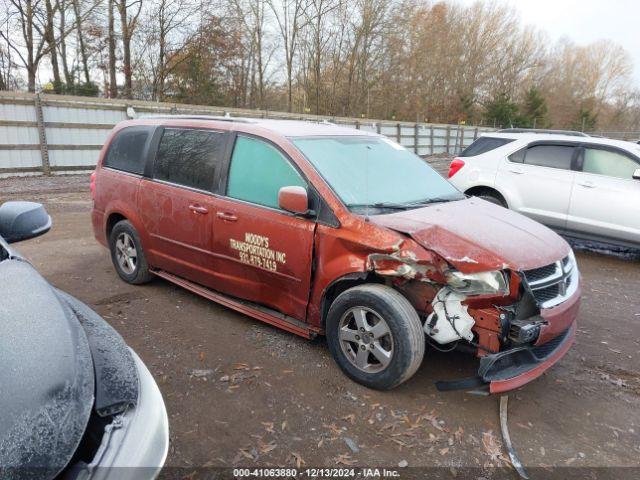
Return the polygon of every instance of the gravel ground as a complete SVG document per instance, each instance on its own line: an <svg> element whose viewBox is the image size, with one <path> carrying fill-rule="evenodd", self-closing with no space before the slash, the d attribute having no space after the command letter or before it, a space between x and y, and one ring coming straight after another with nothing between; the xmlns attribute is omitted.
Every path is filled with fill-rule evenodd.
<svg viewBox="0 0 640 480"><path fill-rule="evenodd" d="M473 362L462 353L443 354L429 349L421 368L412 380L390 392L371 391L348 380L335 365L323 340L306 341L234 312L160 280L138 287L120 282L111 265L108 252L94 240L89 219L91 203L88 191L88 175L69 177L0 180L0 200L19 199L42 201L53 217L54 227L48 235L16 245L50 282L86 302L114 326L151 369L162 391L170 417L171 445L164 477L199 478L200 467L265 466L399 466L441 468L427 472L476 478L514 477L512 471L494 469L507 464L500 434L497 397L474 397L461 392L438 393L433 382L473 374ZM592 253L577 254L585 285L577 342L561 362L536 381L510 394L509 422L513 444L533 478L565 477L575 474L576 478L637 478L640 465L640 417L637 412L640 398L640 299L640 263Z"/></svg>

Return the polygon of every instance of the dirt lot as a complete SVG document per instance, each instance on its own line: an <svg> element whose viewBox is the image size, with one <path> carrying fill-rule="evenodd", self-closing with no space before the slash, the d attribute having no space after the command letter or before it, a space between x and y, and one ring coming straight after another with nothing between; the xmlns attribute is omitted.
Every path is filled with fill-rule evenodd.
<svg viewBox="0 0 640 480"><path fill-rule="evenodd" d="M364 466L441 466L453 475L466 467L475 467L473 478L500 476L490 465L503 465L497 397L476 397L460 392L438 393L434 381L472 375L474 362L464 354L442 354L429 349L421 369L412 380L391 392L370 391L344 377L331 359L324 340L309 342L233 312L161 280L137 288L120 281L110 263L108 252L94 240L89 219L91 204L86 176L61 178L0 180L0 200L27 199L45 202L55 225L49 234L16 246L51 283L83 300L113 325L147 364L161 388L170 416L171 443L167 466L185 467L184 476L197 467L295 465L316 466L353 465ZM550 467L633 467L637 469L598 470L598 476L636 477L640 463L640 339L640 263L589 253L577 254L585 285L577 342L562 362L536 381L510 395L509 423L513 443L523 463L541 478L548 477ZM576 470L564 468L563 475Z"/></svg>

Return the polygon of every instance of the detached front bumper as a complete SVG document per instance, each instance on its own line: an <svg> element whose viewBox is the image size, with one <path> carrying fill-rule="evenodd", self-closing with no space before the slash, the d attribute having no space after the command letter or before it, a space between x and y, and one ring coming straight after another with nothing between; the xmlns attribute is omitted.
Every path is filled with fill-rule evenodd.
<svg viewBox="0 0 640 480"><path fill-rule="evenodd" d="M500 393L517 388L535 379L540 376L563 357L574 342L576 331L576 320L580 304L581 294L580 284L570 299L555 307L541 310L540 315L547 323L542 328L537 342L533 345L518 347L494 354L482 356L478 376L485 382L489 384L490 393Z"/></svg>
<svg viewBox="0 0 640 480"><path fill-rule="evenodd" d="M499 393L515 389L539 377L565 355L573 343L575 338L576 326L575 321L565 332L552 340L540 346L530 346L517 348L482 357L479 371L479 375L489 386L490 393Z"/></svg>

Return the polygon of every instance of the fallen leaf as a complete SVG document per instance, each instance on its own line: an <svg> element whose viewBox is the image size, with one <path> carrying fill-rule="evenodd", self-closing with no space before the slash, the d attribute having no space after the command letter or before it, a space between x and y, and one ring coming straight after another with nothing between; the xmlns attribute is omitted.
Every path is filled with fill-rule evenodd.
<svg viewBox="0 0 640 480"><path fill-rule="evenodd" d="M338 465L342 464L343 465L349 466L353 465L358 462L354 461L356 460L351 459L350 454L346 453L339 455L334 459L334 462Z"/></svg>
<svg viewBox="0 0 640 480"><path fill-rule="evenodd" d="M334 434L339 435L342 433L342 429L334 424L333 423L328 425L327 424L323 424L323 427L328 429L332 431Z"/></svg>
<svg viewBox="0 0 640 480"><path fill-rule="evenodd" d="M291 452L291 457L293 461L297 468L301 468L305 463L305 462L302 458L299 453L293 452Z"/></svg>
<svg viewBox="0 0 640 480"><path fill-rule="evenodd" d="M254 460L254 458L248 450L249 449L240 449L239 451L242 455L248 459Z"/></svg>
<svg viewBox="0 0 640 480"><path fill-rule="evenodd" d="M343 417L342 416L342 420L346 421L352 424L355 424L355 418L356 418L355 414L351 414Z"/></svg>
<svg viewBox="0 0 640 480"><path fill-rule="evenodd" d="M274 423L272 422L261 422L267 432L271 433L275 433L274 428Z"/></svg>
<svg viewBox="0 0 640 480"><path fill-rule="evenodd" d="M504 464L509 465L510 461L503 455L502 451L502 447L500 443L493 434L492 430L488 430L490 431L483 432L482 439L482 444L485 451L489 456L491 461L495 461L499 464Z"/></svg>
<svg viewBox="0 0 640 480"><path fill-rule="evenodd" d="M269 443L267 443L259 442L259 449L262 454L265 454L272 451L273 450L277 447L277 444L273 441Z"/></svg>

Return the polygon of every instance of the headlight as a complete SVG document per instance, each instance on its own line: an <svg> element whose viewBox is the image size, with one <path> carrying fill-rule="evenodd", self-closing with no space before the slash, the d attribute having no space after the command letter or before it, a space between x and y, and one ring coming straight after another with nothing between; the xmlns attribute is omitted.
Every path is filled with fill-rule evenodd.
<svg viewBox="0 0 640 480"><path fill-rule="evenodd" d="M572 249L570 249L569 252L568 256L563 259L562 264L563 271L566 273L570 272L574 269L577 269L577 262L575 256L575 255Z"/></svg>
<svg viewBox="0 0 640 480"><path fill-rule="evenodd" d="M509 286L505 275L503 271L492 271L469 274L465 274L456 270L450 272L446 275L448 285L452 290L465 295L477 295L498 294L505 295L509 293Z"/></svg>

